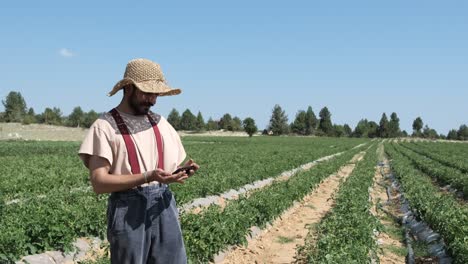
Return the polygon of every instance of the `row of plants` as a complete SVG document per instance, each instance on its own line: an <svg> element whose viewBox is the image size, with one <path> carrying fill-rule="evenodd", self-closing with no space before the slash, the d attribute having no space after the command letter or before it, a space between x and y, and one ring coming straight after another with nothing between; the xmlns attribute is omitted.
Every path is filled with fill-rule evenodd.
<svg viewBox="0 0 468 264"><path fill-rule="evenodd" d="M392 144L385 144L385 151L391 159L391 167L401 185L404 194L414 212L434 230L441 234L447 244L448 250L454 258L454 263L468 263L468 207L458 202L452 195L441 192L437 186L434 186L430 178L422 172L415 168L410 160L399 151L403 148L396 149L396 146Z"/></svg>
<svg viewBox="0 0 468 264"><path fill-rule="evenodd" d="M436 143L430 142L420 143L422 142L417 143L413 142L414 143L402 143L402 145L422 155L424 155L439 162L443 164L457 169L464 173L468 173L468 164L465 162L468 158L468 148L467 146L462 150L457 151L454 143L444 143L440 142ZM459 144L457 145L463 146L463 144Z"/></svg>
<svg viewBox="0 0 468 264"><path fill-rule="evenodd" d="M11 263L23 256L40 253L50 250L58 250L65 251L72 250L72 244L78 237L97 237L104 238L106 230L106 203L107 195L96 196L89 190L84 192L64 193L57 193L42 199L31 199L25 202L9 205L0 206L0 263Z"/></svg>
<svg viewBox="0 0 468 264"><path fill-rule="evenodd" d="M105 219L107 194L96 196L89 187L88 172L79 159L77 153L80 143L58 142L0 142L0 222L0 263L6 259L13 261L23 256L42 252L48 250L65 250L70 248L72 242L79 237L105 237L106 224ZM363 140L315 138L205 138L194 138L183 138L188 155L196 160L202 167L195 177L190 178L184 185L171 185L180 204L201 196L223 192L231 188L235 188L258 179L277 175L281 172L314 160L320 157L340 152L367 141Z"/></svg>
<svg viewBox="0 0 468 264"><path fill-rule="evenodd" d="M219 194L232 189L237 189L252 182L276 176L283 172L325 156L348 150L362 143L368 142L368 140L356 139L319 138L289 137L262 137L248 138L192 137L183 139L188 155L194 159L201 167L195 176L191 178L187 185L175 185L172 189L175 193L177 200L180 204L189 202L196 198Z"/></svg>
<svg viewBox="0 0 468 264"><path fill-rule="evenodd" d="M225 249L230 245L246 244L246 236L250 234L250 228L256 226L263 228L265 225L281 215L284 211L292 206L294 202L300 200L306 195L315 189L320 182L331 174L335 172L355 155L360 149L353 149L340 156L325 162L319 164L311 170L300 172L286 181L276 182L271 185L254 192L247 197L242 195L238 200L232 201L223 209L219 206L213 205L204 210L202 214L187 213L181 216L181 223L188 256L193 263L202 263L209 262L215 254Z"/></svg>
<svg viewBox="0 0 468 264"><path fill-rule="evenodd" d="M335 200L336 204L334 207L318 225L310 227L309 233L306 239L306 244L298 249L298 255L308 263L371 263L376 257L377 245L373 237L373 232L379 228L378 220L369 212L372 204L369 200L369 194L368 189L372 186L375 173L375 167L377 163L376 144L368 150L364 159L356 165L352 173L346 181L341 184Z"/></svg>
<svg viewBox="0 0 468 264"><path fill-rule="evenodd" d="M405 148L400 145L395 145L395 148L402 154L409 159L416 168L430 176L435 178L439 182L444 184L448 184L454 188L462 192L465 198L468 198L468 174L463 173L459 170L452 167L446 166L437 161L417 153L407 148Z"/></svg>
<svg viewBox="0 0 468 264"><path fill-rule="evenodd" d="M352 139L306 138L212 138L189 137L184 139L184 144L189 157L194 159L201 167L197 175L189 180L190 184L176 185L173 189L180 204L188 202L196 198L221 193L230 189L237 188L254 181L278 175L282 172L319 158L349 149L365 141ZM61 192L77 191L89 188L89 173L77 155L79 143L58 143L54 142L49 144L42 142L1 142L0 147L0 191L6 200L24 199Z"/></svg>

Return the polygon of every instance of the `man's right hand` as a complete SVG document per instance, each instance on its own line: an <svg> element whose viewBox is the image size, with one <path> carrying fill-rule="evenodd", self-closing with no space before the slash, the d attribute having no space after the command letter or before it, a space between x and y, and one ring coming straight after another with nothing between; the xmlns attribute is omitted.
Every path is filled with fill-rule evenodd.
<svg viewBox="0 0 468 264"><path fill-rule="evenodd" d="M176 183L180 183L183 184L185 180L190 176L184 171L182 171L176 174L174 174L170 173L158 168L150 173L148 176L150 182L153 181L157 181L164 184Z"/></svg>

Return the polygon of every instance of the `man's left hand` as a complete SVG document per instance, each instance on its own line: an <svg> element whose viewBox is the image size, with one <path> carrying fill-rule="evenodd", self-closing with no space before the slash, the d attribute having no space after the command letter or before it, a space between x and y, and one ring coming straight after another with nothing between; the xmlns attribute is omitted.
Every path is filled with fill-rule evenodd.
<svg viewBox="0 0 468 264"><path fill-rule="evenodd" d="M190 170L188 174L189 177L194 175L196 171L201 167L191 159L190 159L182 166L193 166L195 169Z"/></svg>

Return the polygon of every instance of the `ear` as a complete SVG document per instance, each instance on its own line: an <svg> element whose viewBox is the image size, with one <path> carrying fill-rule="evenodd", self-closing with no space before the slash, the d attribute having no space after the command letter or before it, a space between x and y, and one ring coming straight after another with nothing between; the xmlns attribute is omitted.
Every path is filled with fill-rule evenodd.
<svg viewBox="0 0 468 264"><path fill-rule="evenodd" d="M133 84L129 84L125 86L124 85L123 91L124 89L124 97L127 93L129 96L133 94L133 91L135 87Z"/></svg>

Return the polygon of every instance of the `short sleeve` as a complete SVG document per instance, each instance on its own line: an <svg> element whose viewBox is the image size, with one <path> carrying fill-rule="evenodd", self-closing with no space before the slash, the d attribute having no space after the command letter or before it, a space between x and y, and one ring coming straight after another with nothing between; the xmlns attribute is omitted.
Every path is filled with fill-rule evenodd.
<svg viewBox="0 0 468 264"><path fill-rule="evenodd" d="M113 162L113 154L111 146L111 142L108 135L102 129L95 125L93 125L89 130L85 138L82 143L79 151L79 155L83 162L86 167L89 168L89 157L95 155L107 159L111 166Z"/></svg>
<svg viewBox="0 0 468 264"><path fill-rule="evenodd" d="M175 136L178 148L178 160L177 164L181 164L185 159L187 155L186 154L185 150L182 144L180 137L176 131Z"/></svg>
<svg viewBox="0 0 468 264"><path fill-rule="evenodd" d="M172 125L164 118L161 118L161 122L168 126L170 134L171 134L173 144L177 149L177 165L180 165L185 159L187 155L186 156L186 152L182 144L181 139L179 135Z"/></svg>

